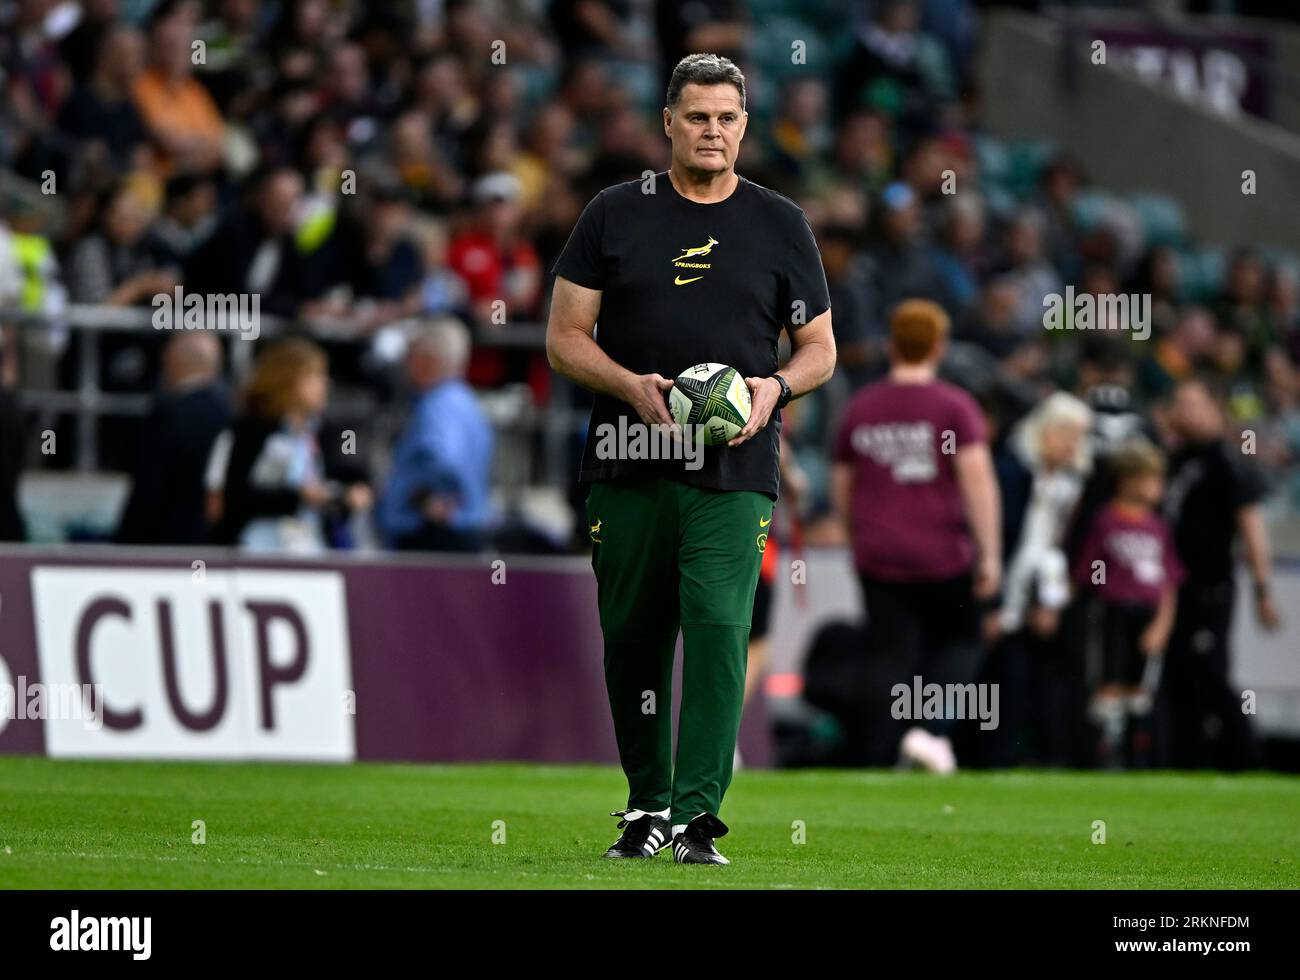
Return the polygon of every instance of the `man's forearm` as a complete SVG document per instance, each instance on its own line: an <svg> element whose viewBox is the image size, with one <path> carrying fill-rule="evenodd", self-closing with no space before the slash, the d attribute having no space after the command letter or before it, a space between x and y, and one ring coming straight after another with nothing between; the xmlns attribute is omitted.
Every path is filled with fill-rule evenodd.
<svg viewBox="0 0 1300 980"><path fill-rule="evenodd" d="M987 448L973 448L966 451L980 454L966 459L958 458L958 480L964 502L968 523L981 556L1000 561L1001 518L999 493Z"/></svg>
<svg viewBox="0 0 1300 980"><path fill-rule="evenodd" d="M967 498L967 508L973 534L980 554L1000 561L1000 516L997 497L991 486L982 483L972 488Z"/></svg>
<svg viewBox="0 0 1300 980"><path fill-rule="evenodd" d="M548 346L548 359L553 369L587 390L625 400L629 381L636 376L632 372L618 364L604 352L594 338L579 330L572 330Z"/></svg>
<svg viewBox="0 0 1300 980"><path fill-rule="evenodd" d="M1264 525L1262 513L1256 504L1241 508L1238 512L1238 524L1244 540L1247 562L1251 571L1252 579L1257 588L1266 587L1271 578L1272 570L1270 550Z"/></svg>
<svg viewBox="0 0 1300 980"><path fill-rule="evenodd" d="M832 375L836 364L836 354L833 344L828 345L820 341L809 341L796 348L785 365L779 368L777 372L785 379L795 397L803 395L816 389L828 381Z"/></svg>

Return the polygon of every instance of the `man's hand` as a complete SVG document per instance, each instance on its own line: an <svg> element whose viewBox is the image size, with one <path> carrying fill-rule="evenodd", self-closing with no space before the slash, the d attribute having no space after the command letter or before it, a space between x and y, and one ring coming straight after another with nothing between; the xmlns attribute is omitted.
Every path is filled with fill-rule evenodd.
<svg viewBox="0 0 1300 980"><path fill-rule="evenodd" d="M779 381L773 378L765 378L749 377L744 379L751 392L751 410L749 420L738 435L726 444L732 448L745 442L766 426L782 393L782 387Z"/></svg>
<svg viewBox="0 0 1300 980"><path fill-rule="evenodd" d="M656 373L632 376L621 398L633 407L643 422L648 425L657 424L674 428L675 424L668 410L665 395L673 387L674 382Z"/></svg>

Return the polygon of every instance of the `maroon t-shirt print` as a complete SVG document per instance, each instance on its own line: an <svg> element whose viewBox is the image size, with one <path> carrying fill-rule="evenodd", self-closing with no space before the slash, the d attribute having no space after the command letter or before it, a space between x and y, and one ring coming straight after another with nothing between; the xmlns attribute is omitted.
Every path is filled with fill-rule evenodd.
<svg viewBox="0 0 1300 980"><path fill-rule="evenodd" d="M1166 587L1177 587L1184 579L1185 573L1176 553L1168 524L1154 512L1136 513L1113 503L1097 515L1074 564L1074 580L1082 586L1095 588L1105 601L1130 605L1157 606ZM1097 562L1103 562L1104 577L1100 582L1093 582Z"/></svg>
<svg viewBox="0 0 1300 980"><path fill-rule="evenodd" d="M886 581L921 581L951 578L969 571L975 552L954 465L957 450L987 441L985 422L977 404L964 390L940 381L911 384L885 380L865 387L848 403L833 447L836 461L852 465L853 475L850 517L855 565L859 572Z"/></svg>

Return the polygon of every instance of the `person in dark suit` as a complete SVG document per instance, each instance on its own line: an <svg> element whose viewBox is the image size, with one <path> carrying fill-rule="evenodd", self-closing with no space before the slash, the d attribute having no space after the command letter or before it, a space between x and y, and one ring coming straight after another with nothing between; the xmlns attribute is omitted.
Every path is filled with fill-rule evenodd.
<svg viewBox="0 0 1300 980"><path fill-rule="evenodd" d="M184 283L187 293L258 294L261 312L292 317L313 287L309 285L305 261L294 239L296 217L304 191L302 177L290 167L272 167L249 178L243 206L224 220L213 233L185 257L183 264Z"/></svg>
<svg viewBox="0 0 1300 980"><path fill-rule="evenodd" d="M205 518L205 466L217 435L230 424L232 413L229 394L220 380L222 353L219 341L211 332L177 333L163 349L164 388L144 426L130 494L114 540L124 544L199 544L210 539Z"/></svg>

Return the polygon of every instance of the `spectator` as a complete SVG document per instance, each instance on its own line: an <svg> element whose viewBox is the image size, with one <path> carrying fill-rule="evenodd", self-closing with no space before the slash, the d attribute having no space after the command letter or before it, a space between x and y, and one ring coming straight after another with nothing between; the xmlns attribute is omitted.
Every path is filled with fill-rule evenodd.
<svg viewBox="0 0 1300 980"><path fill-rule="evenodd" d="M466 138L482 114L481 101L468 80L464 66L458 56L450 51L444 50L434 54L418 70L412 108L422 111L430 119L439 153L456 174L463 176L469 170L466 155Z"/></svg>
<svg viewBox="0 0 1300 980"><path fill-rule="evenodd" d="M873 277L873 294L877 303L876 323L883 325L889 312L906 298L925 298L940 304L946 297L945 288L932 254L925 242L925 229L920 201L910 186L900 181L889 185L881 196L883 241L868 251Z"/></svg>
<svg viewBox="0 0 1300 980"><path fill-rule="evenodd" d="M986 224L984 203L977 194L963 194L949 198L945 208L940 242L934 253L934 262L943 285L944 306L953 312L954 317L960 318L975 306L978 300L979 282L989 271L990 261L984 250Z"/></svg>
<svg viewBox="0 0 1300 980"><path fill-rule="evenodd" d="M80 4L80 17L75 26L59 43L59 52L78 86L84 85L98 65L103 65L105 49L110 45L109 36L119 25L120 10L118 0L86 0Z"/></svg>
<svg viewBox="0 0 1300 980"><path fill-rule="evenodd" d="M1025 208L1015 215L1007 227L1004 237L1004 267L1000 272L1016 284L1019 292L1019 299L1013 318L1013 324L1018 333L1027 336L1042 329L1045 296L1063 293L1063 279L1045 256L1043 239L1045 224L1041 211L1031 208Z"/></svg>
<svg viewBox="0 0 1300 980"><path fill-rule="evenodd" d="M1208 387L1200 380L1187 380L1175 388L1169 418L1173 461L1165 509L1187 576L1179 591L1177 622L1165 670L1169 763L1179 768L1245 768L1258 762L1257 748L1238 693L1230 686L1230 633L1235 604L1233 545L1238 536L1244 543L1257 619L1265 629L1277 629L1281 621L1272 593L1272 568L1261 502L1266 487L1238 449L1226 442L1223 411Z"/></svg>
<svg viewBox="0 0 1300 980"><path fill-rule="evenodd" d="M304 189L302 177L292 168L278 166L248 179L247 208L240 208L225 219L212 235L190 253L184 267L186 290L198 293L239 293L260 295L260 311L281 315L293 315L304 300L324 288L321 276L300 252L295 237Z"/></svg>
<svg viewBox="0 0 1300 980"><path fill-rule="evenodd" d="M212 17L200 25L197 32L205 46L205 60L196 68L223 115L236 119L244 118L262 94L258 73L260 67L257 49L260 41L258 25L258 5L255 0L218 0L212 7Z"/></svg>
<svg viewBox="0 0 1300 980"><path fill-rule="evenodd" d="M895 149L892 143L889 122L882 114L863 110L852 112L840 122L835 135L830 161L817 169L810 186L815 192L823 194L836 186L856 187L875 192L881 191L888 183L894 164Z"/></svg>
<svg viewBox="0 0 1300 980"><path fill-rule="evenodd" d="M1004 375L1019 380L1029 380L1041 374L1046 360L1043 338L1037 334L1026 336L1019 331L1016 318L1021 298L1021 286L1009 276L996 276L990 278L982 287L977 307L969 314L957 335L958 340L975 345L997 359Z"/></svg>
<svg viewBox="0 0 1300 980"><path fill-rule="evenodd" d="M873 3L859 2L859 23L855 32L855 47L838 69L836 79L836 101L842 112L866 105L886 107L909 129L923 130L936 113L938 105L955 97L957 80L943 45L919 30L921 6L916 0L879 0Z"/></svg>
<svg viewBox="0 0 1300 980"><path fill-rule="evenodd" d="M771 127L771 140L773 147L773 162L778 172L795 188L807 184L816 169L816 163L830 148L832 130L828 125L828 94L824 83L815 78L797 78L784 89L778 114Z"/></svg>
<svg viewBox="0 0 1300 980"><path fill-rule="evenodd" d="M1040 175L1036 203L1044 217L1043 237L1047 255L1064 281L1071 282L1076 280L1082 269L1082 259L1080 253L1080 234L1075 222L1075 209L1076 199L1084 178L1081 165L1068 153L1060 153L1049 162Z"/></svg>
<svg viewBox="0 0 1300 980"><path fill-rule="evenodd" d="M462 192L463 179L447 165L435 142L432 122L426 113L414 109L403 114L394 121L391 131L391 159L394 170L418 207L429 212L448 213Z"/></svg>
<svg viewBox="0 0 1300 980"><path fill-rule="evenodd" d="M473 226L453 237L447 263L468 285L472 305L480 322L488 324L500 322L494 302L503 300L507 316L512 319L525 319L535 314L540 296L541 270L535 251L522 234L522 214L517 205L520 189L518 180L508 173L494 173L481 178L474 186L474 201L477 209Z"/></svg>
<svg viewBox="0 0 1300 980"><path fill-rule="evenodd" d="M876 315L871 264L856 247L859 236L856 229L839 223L829 223L820 229L818 239L832 307L836 312L833 321L837 352L837 370L843 372L852 391L886 370L886 339Z"/></svg>
<svg viewBox="0 0 1300 980"><path fill-rule="evenodd" d="M166 182L164 210L153 226L152 235L159 252L167 257L167 264L181 267L190 254L201 245L216 229L218 222L216 185L209 177L177 176Z"/></svg>
<svg viewBox="0 0 1300 980"><path fill-rule="evenodd" d="M447 267L446 260L449 242L445 227L440 224L429 222L421 226L420 234L423 239L421 250L424 266L424 275L419 288L419 314L429 317L449 315L467 319L470 315L468 292L464 283L457 274Z"/></svg>
<svg viewBox="0 0 1300 980"><path fill-rule="evenodd" d="M1087 647L1090 671L1099 678L1090 706L1091 716L1102 730L1097 759L1104 768L1143 766L1150 763L1152 732L1142 728L1151 710L1163 659L1175 621L1177 590L1185 575L1174 546L1171 530L1158 511L1164 488L1165 459L1158 449L1142 439L1124 447L1113 456L1117 496L1096 516L1072 569L1073 582L1091 598Z"/></svg>
<svg viewBox="0 0 1300 980"><path fill-rule="evenodd" d="M323 87L322 109L329 118L342 127L349 145L358 151L371 146L379 136L381 111L371 91L368 66L364 50L358 43L339 43L329 52L328 65Z"/></svg>
<svg viewBox="0 0 1300 980"><path fill-rule="evenodd" d="M155 296L171 293L178 283L178 271L164 247L148 233L153 219L151 206L143 197L145 192L139 183L123 181L106 194L92 231L75 244L68 263L68 287L72 302L119 307L149 307ZM161 333L150 331L110 333L98 339L101 374L97 381L107 391L145 393L156 386L164 338ZM130 467L147 432L139 418L107 418L100 427L100 451L106 464ZM70 378L82 362L84 337L75 335L63 365L64 376Z"/></svg>
<svg viewBox="0 0 1300 980"><path fill-rule="evenodd" d="M1151 324L1155 336L1167 336L1176 321L1181 292L1181 278L1176 250L1168 246L1158 246L1149 250L1143 258L1127 290L1131 294L1149 294L1151 298Z"/></svg>
<svg viewBox="0 0 1300 980"><path fill-rule="evenodd" d="M639 50L626 26L632 8L629 0L557 0L550 6L550 17L558 40L570 60L579 55L597 54L635 56Z"/></svg>
<svg viewBox="0 0 1300 980"><path fill-rule="evenodd" d="M216 438L231 422L230 397L220 380L221 346L214 332L199 331L173 335L165 346L162 361L164 389L158 396L138 441L139 453L132 477L131 491L115 536L117 543L147 545L187 545L205 543L210 536L205 517L205 468Z"/></svg>
<svg viewBox="0 0 1300 980"><path fill-rule="evenodd" d="M110 172L121 172L147 164L148 132L132 98L136 81L144 67L144 40L139 31L125 24L113 24L104 33L94 72L75 88L60 110L57 125L62 132L80 141L83 156L89 163L109 168Z"/></svg>
<svg viewBox="0 0 1300 980"><path fill-rule="evenodd" d="M660 50L661 63L668 70L663 80L666 87L671 70L683 57L694 52L707 51L742 63L749 40L750 29L745 20L745 5L735 0L655 0L655 28Z"/></svg>
<svg viewBox="0 0 1300 980"><path fill-rule="evenodd" d="M399 185L380 185L374 189L357 233L348 235L343 244L343 270L353 298L350 314L362 330L369 331L382 324L414 313L419 307L419 288L423 272L423 259L410 235L411 210L406 192Z"/></svg>
<svg viewBox="0 0 1300 980"><path fill-rule="evenodd" d="M572 113L563 103L549 102L540 108L528 130L526 144L512 171L521 183L521 205L527 210L532 211L544 204L548 184L558 178L560 182L573 179L582 168L582 159L573 147L574 121Z"/></svg>
<svg viewBox="0 0 1300 980"><path fill-rule="evenodd" d="M125 306L149 303L155 294L171 292L178 281L177 269L166 266L168 257L149 235L152 216L136 185L122 182L105 195L94 230L75 245L68 262L68 289L73 302Z"/></svg>
<svg viewBox="0 0 1300 980"><path fill-rule="evenodd" d="M1223 290L1214 307L1216 319L1222 328L1239 333L1245 342L1252 369L1258 369L1264 351L1281 340L1267 311L1268 270L1261 256L1253 248L1239 248L1231 256Z"/></svg>
<svg viewBox="0 0 1300 980"><path fill-rule="evenodd" d="M411 342L407 365L409 377L418 397L409 422L396 447L390 477L377 511L386 544L404 550L479 551L485 547L492 522L489 489L494 439L492 430L464 376L469 354L469 332L454 320L436 320Z"/></svg>
<svg viewBox="0 0 1300 980"><path fill-rule="evenodd" d="M1220 341L1212 315L1202 307L1188 306L1181 311L1168 335L1164 337L1154 337L1149 352L1144 355L1137 368L1137 390L1142 401L1151 402L1167 397L1177 384L1209 366Z"/></svg>
<svg viewBox="0 0 1300 980"><path fill-rule="evenodd" d="M982 680L1001 685L1002 722L997 730L987 734L986 761L1004 764L1066 765L1068 754L1061 736L1071 709L1070 682L1074 673L1066 645L1055 642L1061 613L1070 598L1068 561L1063 548L1065 533L1091 466L1091 453L1086 438L1092 413L1084 402L1062 391L1045 398L1017 427L994 458L1002 504L1002 552L1006 573L999 607L986 621L985 637L992 642Z"/></svg>
<svg viewBox="0 0 1300 980"><path fill-rule="evenodd" d="M973 682L981 659L978 602L992 598L998 591L1001 574L998 491L982 415L972 397L935 377L947 346L948 318L935 303L913 299L891 313L890 375L862 390L847 406L835 441L832 498L835 510L851 529L854 559L867 610L869 655L877 663L876 702L865 707L867 718L874 719L873 754L876 764L892 764L895 753L934 772L952 772L957 765L949 736L954 719L914 719L899 740L889 703L895 684L910 686L914 675L939 685Z"/></svg>
<svg viewBox="0 0 1300 980"><path fill-rule="evenodd" d="M137 107L160 152L160 171L164 177L177 172L209 172L220 164L224 123L216 104L201 83L193 77L192 46L196 32L199 4L193 0L165 0L152 14L149 35L149 65L134 81L133 92Z"/></svg>
<svg viewBox="0 0 1300 980"><path fill-rule="evenodd" d="M54 244L46 231L49 221L42 211L30 203L20 202L8 209L7 222L0 220L0 299L7 299L9 305L27 313L42 314L53 319L53 325L45 330L21 330L16 346L21 348L21 355L9 359L16 365L21 365L21 380L24 385L36 388L56 386L59 359L68 345L68 332L57 322L67 307L68 296Z"/></svg>
<svg viewBox="0 0 1300 980"><path fill-rule="evenodd" d="M329 384L325 354L314 344L298 337L277 342L260 356L240 399L239 413L232 427L217 437L205 472L209 520L215 523L213 542L256 551L318 553L325 549L327 511L361 512L371 508L370 487L358 481L344 487L327 481L317 433L327 401Z"/></svg>

